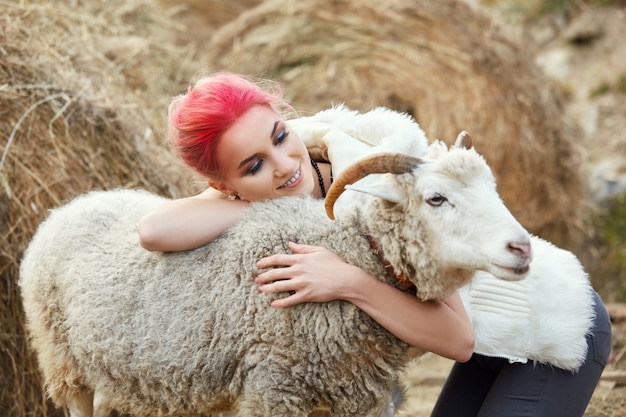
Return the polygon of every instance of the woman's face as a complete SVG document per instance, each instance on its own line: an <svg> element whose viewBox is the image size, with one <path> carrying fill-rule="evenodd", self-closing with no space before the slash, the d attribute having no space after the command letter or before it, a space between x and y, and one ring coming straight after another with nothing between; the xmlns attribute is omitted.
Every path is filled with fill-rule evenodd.
<svg viewBox="0 0 626 417"><path fill-rule="evenodd" d="M289 130L286 124L274 110L267 106L255 105L240 117L223 135L217 149L217 160L222 174L222 178L208 181L212 187L230 195L238 194L242 198L251 201L257 201L287 196L304 196L313 192L316 181L308 152L304 144L294 131Z"/></svg>

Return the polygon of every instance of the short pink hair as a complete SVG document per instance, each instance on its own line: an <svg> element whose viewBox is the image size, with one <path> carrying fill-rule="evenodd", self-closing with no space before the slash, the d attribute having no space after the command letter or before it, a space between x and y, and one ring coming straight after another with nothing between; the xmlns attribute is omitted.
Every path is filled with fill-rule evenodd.
<svg viewBox="0 0 626 417"><path fill-rule="evenodd" d="M225 131L229 129L236 120L254 105L267 105L279 111L290 108L283 98L281 90L277 84L266 81L263 88L245 76L222 72L198 80L194 85L189 87L187 93L175 98L169 106L169 139L180 158L198 173L206 177L219 178L219 167L216 160L216 150Z"/></svg>

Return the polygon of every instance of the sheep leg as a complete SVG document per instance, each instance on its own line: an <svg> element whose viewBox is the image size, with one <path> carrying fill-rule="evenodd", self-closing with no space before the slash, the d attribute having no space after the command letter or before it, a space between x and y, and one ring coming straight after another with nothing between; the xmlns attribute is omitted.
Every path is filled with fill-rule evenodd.
<svg viewBox="0 0 626 417"><path fill-rule="evenodd" d="M71 397L68 402L68 408L70 417L109 417L112 411L113 411L106 396L97 391L95 392L90 391L86 392L82 392Z"/></svg>
<svg viewBox="0 0 626 417"><path fill-rule="evenodd" d="M82 392L72 396L69 400L67 404L68 409L70 417L93 417L93 399L94 397L93 392Z"/></svg>
<svg viewBox="0 0 626 417"><path fill-rule="evenodd" d="M93 417L107 417L111 415L112 409L109 405L109 398L100 391L96 390L94 396L94 403L93 401L94 412Z"/></svg>
<svg viewBox="0 0 626 417"><path fill-rule="evenodd" d="M310 401L307 388L304 384L293 378L288 368L283 372L279 372L282 368L278 365L265 364L257 366L247 374L243 389L244 397L239 401L236 415L250 417L308 417L313 410L313 405Z"/></svg>

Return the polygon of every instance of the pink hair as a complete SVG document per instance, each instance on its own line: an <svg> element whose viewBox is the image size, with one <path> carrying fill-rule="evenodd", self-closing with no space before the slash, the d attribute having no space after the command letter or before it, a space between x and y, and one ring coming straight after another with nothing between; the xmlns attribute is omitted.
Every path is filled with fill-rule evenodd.
<svg viewBox="0 0 626 417"><path fill-rule="evenodd" d="M290 106L284 101L278 85L267 82L267 88L263 88L244 76L222 72L198 80L195 85L189 87L187 93L175 98L169 106L169 139L181 159L198 173L206 177L219 178L219 167L216 160L216 150L225 131L229 129L236 120L254 105L267 105L279 111Z"/></svg>

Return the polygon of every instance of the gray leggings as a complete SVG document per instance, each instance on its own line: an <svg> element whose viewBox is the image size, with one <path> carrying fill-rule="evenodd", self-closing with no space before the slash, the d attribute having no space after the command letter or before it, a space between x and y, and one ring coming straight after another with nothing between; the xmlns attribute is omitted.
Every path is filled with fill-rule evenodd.
<svg viewBox="0 0 626 417"><path fill-rule="evenodd" d="M611 322L600 298L596 293L595 298L596 316L591 334L587 336L588 352L586 360L576 374L561 369L534 363L530 360L527 364L511 363L505 359L489 357L476 354L466 363L455 363L430 417L582 417L585 411L605 366L611 349Z"/></svg>

